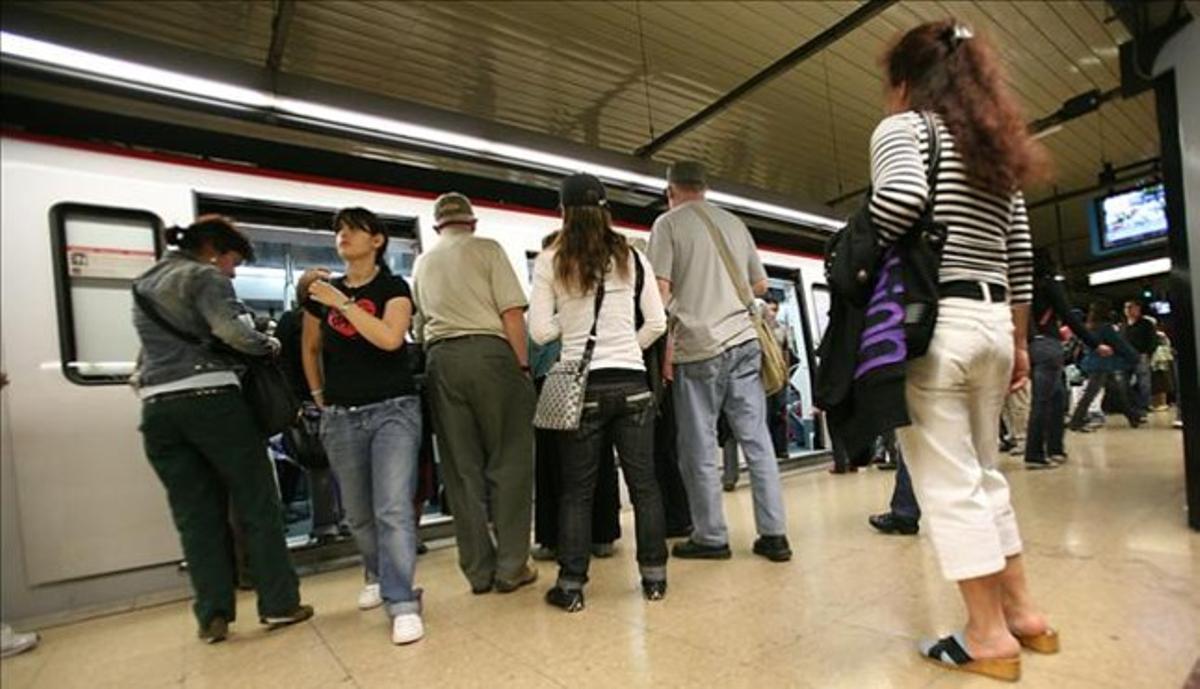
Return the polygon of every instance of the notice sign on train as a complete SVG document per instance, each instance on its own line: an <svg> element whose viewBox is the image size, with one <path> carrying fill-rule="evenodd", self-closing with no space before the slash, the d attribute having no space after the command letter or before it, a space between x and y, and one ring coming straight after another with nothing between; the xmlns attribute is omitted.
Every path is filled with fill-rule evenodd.
<svg viewBox="0 0 1200 689"><path fill-rule="evenodd" d="M134 279L155 263L155 253L151 250L141 250L120 248L83 246L74 245L66 247L69 276L83 278Z"/></svg>

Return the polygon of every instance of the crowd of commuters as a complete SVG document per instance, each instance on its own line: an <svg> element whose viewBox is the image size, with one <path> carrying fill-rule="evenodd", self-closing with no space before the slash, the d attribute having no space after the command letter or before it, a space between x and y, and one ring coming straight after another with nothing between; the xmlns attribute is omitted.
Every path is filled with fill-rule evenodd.
<svg viewBox="0 0 1200 689"><path fill-rule="evenodd" d="M261 622L276 628L309 618L284 541L278 496L265 457L265 440L238 388L246 359L279 353L333 471L318 491L344 511L366 569L357 607L386 609L396 645L417 641L425 634L417 579L419 455L431 421L463 575L474 594L514 592L539 578L533 559L555 559L560 569L544 600L571 613L582 609L591 556L607 556L619 534L617 464L632 501L641 592L651 602L667 595L667 557L713 560L733 557L721 493L736 484L739 449L749 471L756 535L751 551L775 563L792 558L777 457L787 455L781 396L765 396L755 315L740 295L766 295L767 276L749 232L740 218L706 200L708 182L702 165L683 160L667 171L669 210L657 219L644 251L613 229L605 187L590 174L571 175L560 186L561 228L547 237L536 259L529 299L499 243L476 235L477 219L468 197L446 193L433 204L438 242L418 259L411 284L388 269L386 228L365 208L343 209L332 220L342 271L312 270L298 282L297 308L281 319L275 338L258 331L234 294L231 277L254 248L230 220L212 215L166 233L171 251L135 282L134 322L143 347L136 376L146 453L164 486L188 563L201 639L220 642L235 618L230 505L245 536ZM1088 406L1112 376L1117 407L1137 427L1151 404L1153 374L1164 366L1154 325L1132 301L1120 330L1097 303L1084 323L1069 307L1061 276L1047 253L1033 251L1022 188L1045 168L1004 85L999 63L985 41L950 19L908 31L884 56L887 115L872 135L870 215L883 249L900 244L927 207L948 230L940 258L938 316L928 352L908 364L903 395L912 423L881 436L876 451L898 473L890 511L870 519L881 532L915 535L923 518L947 579L957 582L968 616L963 630L923 645L920 652L934 663L1008 679L1019 676L1021 647L1055 653L1058 637L1029 593L1016 518L998 458L1002 409L1011 433L1024 436L1025 465L1040 469L1065 460L1063 422L1067 404L1061 322L1082 342L1088 381L1070 427L1084 429ZM542 384L556 362L584 361L582 411L575 431L535 431L532 422ZM777 321L778 303L767 299L764 318L786 353L787 330Z"/></svg>

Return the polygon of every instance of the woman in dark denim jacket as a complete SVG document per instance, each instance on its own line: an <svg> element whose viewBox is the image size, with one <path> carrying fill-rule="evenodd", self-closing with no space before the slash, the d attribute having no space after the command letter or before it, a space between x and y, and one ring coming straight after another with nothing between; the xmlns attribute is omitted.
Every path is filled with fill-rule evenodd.
<svg viewBox="0 0 1200 689"><path fill-rule="evenodd" d="M310 298L302 329L303 364L313 401L322 408L320 435L341 491L342 502L367 572L367 583L358 599L358 608L365 610L384 605L392 621L392 642L398 645L416 642L424 636L419 589L414 588L418 522L413 501L417 486L419 453L422 440L422 413L406 339L414 310L410 288L402 277L392 274L385 259L389 239L384 226L373 213L360 207L340 210L333 219L338 254L345 262L345 275L334 279L324 270L308 290Z"/></svg>
<svg viewBox="0 0 1200 689"><path fill-rule="evenodd" d="M634 295L637 260L647 275L653 273L646 259L612 229L604 188L594 176L579 173L563 181L560 198L564 225L556 242L536 258L529 316L532 339L542 344L562 338L562 360L580 360L594 326L594 352L589 369L582 418L578 430L563 433L558 446L562 463L558 543L559 576L556 585L546 593L546 601L571 613L582 609L590 555L592 507L599 465L614 441L634 508L638 559L644 596L651 601L665 596L667 555L662 497L655 476L653 445L655 410L641 351L665 332L666 320L660 297L652 287ZM635 327L635 299L645 319L641 327ZM597 291L602 291L598 316L595 310Z"/></svg>
<svg viewBox="0 0 1200 689"><path fill-rule="evenodd" d="M298 581L285 542L276 485L263 438L239 389L239 356L267 356L278 352L278 341L254 330L252 317L236 297L231 281L240 262L254 259L251 244L226 217L203 216L188 228L170 227L165 234L165 243L176 247L134 282L138 301L133 310L133 321L142 345L135 385L143 404L141 429L149 461L165 487L195 593L194 611L202 640L211 643L224 640L235 615L235 580L233 544L227 520L230 502L241 523L258 599L259 620L273 628L309 619L313 608L300 604Z"/></svg>

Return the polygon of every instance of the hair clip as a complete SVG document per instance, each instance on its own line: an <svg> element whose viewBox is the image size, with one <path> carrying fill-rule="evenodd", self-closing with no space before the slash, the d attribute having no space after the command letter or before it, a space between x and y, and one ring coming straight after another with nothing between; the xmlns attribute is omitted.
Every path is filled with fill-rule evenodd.
<svg viewBox="0 0 1200 689"><path fill-rule="evenodd" d="M975 35L972 29L966 25L956 22L945 32L944 37L951 52L957 49L960 44L964 41L973 38Z"/></svg>

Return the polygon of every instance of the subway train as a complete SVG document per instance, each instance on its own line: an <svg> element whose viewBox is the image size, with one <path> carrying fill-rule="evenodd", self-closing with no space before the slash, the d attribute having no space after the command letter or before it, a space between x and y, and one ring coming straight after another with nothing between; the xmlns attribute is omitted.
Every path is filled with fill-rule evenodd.
<svg viewBox="0 0 1200 689"><path fill-rule="evenodd" d="M328 222L334 210L348 206L366 206L384 218L392 237L388 259L394 271L408 277L420 251L438 240L432 224L432 197L428 194L71 140L6 134L2 140L3 246L2 366L10 381L4 404L6 474L4 521L18 525L25 585L52 588L92 577L109 577L178 563L182 556L163 490L144 457L138 428L140 405L127 383L139 347L131 322L130 282L163 252L160 229L165 225L186 224L198 214L216 212L235 218L256 246L257 262L239 269L235 285L239 297L262 315L277 314L291 306L294 281L305 268L339 264ZM829 301L819 257L759 247L771 275L770 288L781 303L781 319L790 327L793 367L787 407L791 457L812 457L824 444L812 405L810 385L814 345L823 329ZM542 237L558 227L554 212L514 207L480 200L478 233L502 244L516 272L526 280ZM620 226L631 237L648 237L648 227ZM292 542L305 546L306 536L301 529ZM426 514L429 524L448 517Z"/></svg>

